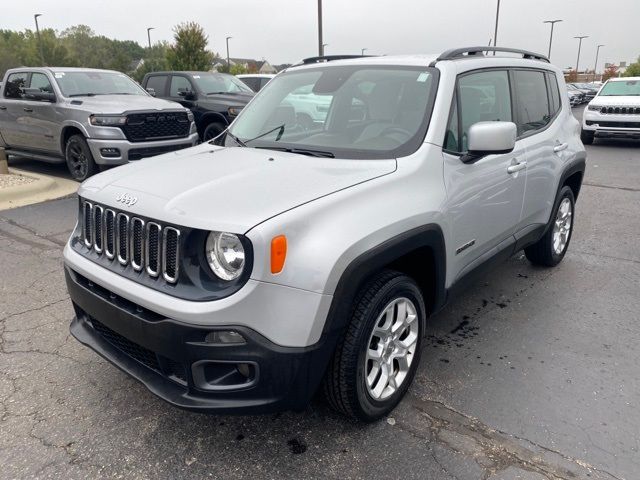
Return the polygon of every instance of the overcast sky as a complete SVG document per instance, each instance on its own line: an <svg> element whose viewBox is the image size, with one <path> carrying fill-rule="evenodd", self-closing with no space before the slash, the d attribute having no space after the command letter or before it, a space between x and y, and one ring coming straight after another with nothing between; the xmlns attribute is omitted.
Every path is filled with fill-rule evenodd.
<svg viewBox="0 0 640 480"><path fill-rule="evenodd" d="M317 0L157 0L151 1L127 0L31 0L27 2L8 1L3 5L0 28L20 30L34 27L33 13L42 13L40 27L61 30L73 25L86 24L99 34L120 39L129 39L147 45L146 26L153 26L152 41L171 40L173 26L182 21L195 20L208 32L210 49L225 56L225 36L232 36L230 51L232 57L267 59L273 64L290 63L317 53ZM324 41L327 54L354 54L367 47L367 54L434 53L453 47L488 44L494 29L496 0L324 0ZM497 45L523 48L547 54L550 26L541 22L546 19L564 19L555 26L552 62L561 67L575 66L578 43L573 37L577 35L590 35L583 43L579 69L593 68L597 44L607 44L600 50L599 69L607 62L634 61L640 54L639 28L640 0L502 0Z"/></svg>

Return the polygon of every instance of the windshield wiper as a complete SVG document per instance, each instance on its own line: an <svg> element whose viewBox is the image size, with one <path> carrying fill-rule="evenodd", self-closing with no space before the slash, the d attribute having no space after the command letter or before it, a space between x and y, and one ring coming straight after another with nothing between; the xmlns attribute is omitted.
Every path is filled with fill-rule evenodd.
<svg viewBox="0 0 640 480"><path fill-rule="evenodd" d="M243 147L247 147L246 143L233 134L229 131L227 129L226 134L226 135L233 139L237 144Z"/></svg>
<svg viewBox="0 0 640 480"><path fill-rule="evenodd" d="M268 135L276 131L278 131L278 133L275 139L275 141L279 141L283 134L285 129L285 124L281 124L281 125L250 139L247 140L243 143L247 144L252 141L259 139Z"/></svg>
<svg viewBox="0 0 640 480"><path fill-rule="evenodd" d="M335 156L332 152L319 150L300 148L278 147L256 147L256 148L273 150L309 156L323 158L335 158Z"/></svg>
<svg viewBox="0 0 640 480"><path fill-rule="evenodd" d="M215 91L217 92L209 92L205 94L207 95L224 94L232 93L234 92L219 91Z"/></svg>
<svg viewBox="0 0 640 480"><path fill-rule="evenodd" d="M67 96L70 97L74 97L87 96L92 97L101 94L93 93L76 93L78 94L72 94Z"/></svg>

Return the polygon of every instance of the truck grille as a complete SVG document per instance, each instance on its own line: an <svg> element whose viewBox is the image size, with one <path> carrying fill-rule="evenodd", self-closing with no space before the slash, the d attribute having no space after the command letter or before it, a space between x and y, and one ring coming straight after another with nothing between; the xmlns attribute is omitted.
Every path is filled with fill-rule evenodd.
<svg viewBox="0 0 640 480"><path fill-rule="evenodd" d="M605 106L600 109L600 114L627 114L640 115L640 107L626 106Z"/></svg>
<svg viewBox="0 0 640 480"><path fill-rule="evenodd" d="M189 135L190 127L191 123L186 112L150 112L146 113L134 113L127 115L127 119L126 124L120 127L130 142L138 142L179 138L183 138Z"/></svg>
<svg viewBox="0 0 640 480"><path fill-rule="evenodd" d="M83 201L81 211L82 241L87 248L92 249L100 256L104 255L107 259L112 260L117 257L117 261L123 266L130 266L137 272L144 270L149 276L156 278L161 275L164 280L170 283L177 283L179 272L180 230L171 226L163 226L153 221L146 221L139 217L133 216L94 204L88 201Z"/></svg>

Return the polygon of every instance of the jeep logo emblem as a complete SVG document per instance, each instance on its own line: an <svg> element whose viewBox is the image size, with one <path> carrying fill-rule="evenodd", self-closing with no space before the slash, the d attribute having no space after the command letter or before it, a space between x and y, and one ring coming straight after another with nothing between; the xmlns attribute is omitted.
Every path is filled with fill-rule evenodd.
<svg viewBox="0 0 640 480"><path fill-rule="evenodd" d="M116 201L125 205L129 207L133 206L137 201L137 197L129 195L128 193L122 193L116 197Z"/></svg>

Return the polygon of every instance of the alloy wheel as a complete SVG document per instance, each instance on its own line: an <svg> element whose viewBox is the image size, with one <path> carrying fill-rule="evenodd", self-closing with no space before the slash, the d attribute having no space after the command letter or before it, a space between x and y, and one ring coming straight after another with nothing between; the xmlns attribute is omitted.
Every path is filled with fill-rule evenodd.
<svg viewBox="0 0 640 480"><path fill-rule="evenodd" d="M556 218L553 229L553 238L552 236L553 247L555 254L559 255L563 253L567 245L572 227L572 205L569 198L564 198L559 205Z"/></svg>

